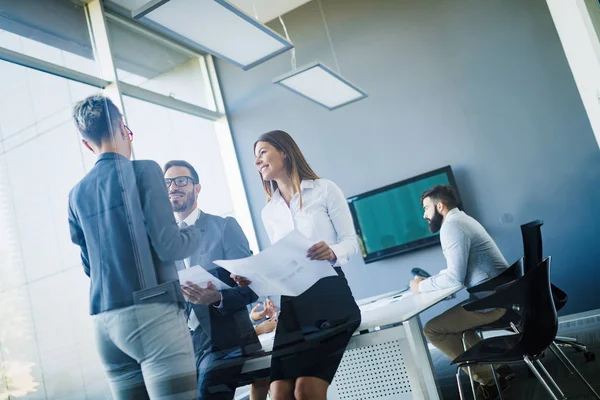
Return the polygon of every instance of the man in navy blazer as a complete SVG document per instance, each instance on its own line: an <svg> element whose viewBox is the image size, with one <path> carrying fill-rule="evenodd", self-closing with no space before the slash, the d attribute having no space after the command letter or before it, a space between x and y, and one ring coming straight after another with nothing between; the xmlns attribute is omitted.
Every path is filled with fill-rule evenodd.
<svg viewBox="0 0 600 400"><path fill-rule="evenodd" d="M164 176L175 217L181 226L195 225L202 233L204 240L200 242L194 253L180 264L178 268L188 268L199 265L204 268L217 279L227 284L233 288L219 291L211 284L204 289L190 282L181 282L184 296L189 303L189 314L188 325L192 334L198 372L198 387L199 399L233 399L238 376L244 363L240 357L258 351L261 347L248 313L247 306L258 298L250 288L241 288L235 284L228 271L214 264L215 260L237 259L247 257L251 255L247 239L237 221L231 217L224 218L203 212L198 208L197 199L201 189L197 172L189 162L178 160L168 161L164 168Z"/></svg>
<svg viewBox="0 0 600 400"><path fill-rule="evenodd" d="M98 156L98 160L88 173L69 193L68 221L72 241L80 247L84 272L90 277L90 312L93 318L97 345L114 398L127 400L152 398L189 399L195 396L197 385L192 345L187 328L183 297L166 299L162 302L134 303L133 294L146 287L139 271L154 269L159 284L178 279L175 261L188 256L201 244L202 235L195 226L180 231L172 213L160 166L154 161L130 161L133 133L125 126L120 112L110 99L97 95L79 102L74 109L74 119L84 145ZM140 253L145 243L147 253Z"/></svg>

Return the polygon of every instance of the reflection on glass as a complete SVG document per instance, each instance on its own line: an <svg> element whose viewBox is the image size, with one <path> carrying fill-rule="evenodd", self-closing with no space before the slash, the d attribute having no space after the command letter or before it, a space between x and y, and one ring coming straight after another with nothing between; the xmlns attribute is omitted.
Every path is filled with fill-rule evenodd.
<svg viewBox="0 0 600 400"><path fill-rule="evenodd" d="M79 254L70 242L65 201L68 191L89 169L93 155L82 149L71 118L72 105L76 100L96 92L96 88L6 62L0 61L0 82L4 95L0 96L0 364L0 398L23 396L34 399L56 399L83 393L82 398L103 398L107 391L106 379L94 347L94 338L88 313L88 283L81 269Z"/></svg>

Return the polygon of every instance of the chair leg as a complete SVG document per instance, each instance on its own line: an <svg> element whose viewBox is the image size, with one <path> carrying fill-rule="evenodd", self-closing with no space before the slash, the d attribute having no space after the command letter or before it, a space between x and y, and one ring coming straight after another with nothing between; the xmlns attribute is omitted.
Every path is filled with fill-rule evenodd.
<svg viewBox="0 0 600 400"><path fill-rule="evenodd" d="M565 357L564 353L560 353L554 348L559 346L555 343L552 343L554 344L550 346L550 349L558 360L559 360L568 371L571 376L575 373L565 360L566 357Z"/></svg>
<svg viewBox="0 0 600 400"><path fill-rule="evenodd" d="M496 372L493 364L490 364L490 366L494 380L498 393L499 397L498 398L499 400L503 400L501 387L500 386Z"/></svg>
<svg viewBox="0 0 600 400"><path fill-rule="evenodd" d="M558 399L554 393L532 363L528 356L524 356L523 358L525 362L529 368L551 397L554 400L558 400Z"/></svg>
<svg viewBox="0 0 600 400"><path fill-rule="evenodd" d="M464 396L460 380L460 376L461 366L458 366L456 374L457 385L458 387L460 400L464 400Z"/></svg>
<svg viewBox="0 0 600 400"><path fill-rule="evenodd" d="M473 396L473 399L476 399L476 392L474 382L472 375L472 372L470 366L467 366L467 370L470 382L470 384ZM467 351L466 340L466 331L462 333L462 342L464 351Z"/></svg>
<svg viewBox="0 0 600 400"><path fill-rule="evenodd" d="M551 376L540 360L536 360L536 363L542 371L546 376L546 377L554 387L563 399L564 399L568 398L564 395L564 392L563 392L555 381Z"/></svg>
<svg viewBox="0 0 600 400"><path fill-rule="evenodd" d="M594 395L596 398L600 399L600 395L596 392L590 384L583 376L570 360L559 347L554 343L552 343L550 347L552 349L553 347L563 356L565 360L575 372L587 386Z"/></svg>

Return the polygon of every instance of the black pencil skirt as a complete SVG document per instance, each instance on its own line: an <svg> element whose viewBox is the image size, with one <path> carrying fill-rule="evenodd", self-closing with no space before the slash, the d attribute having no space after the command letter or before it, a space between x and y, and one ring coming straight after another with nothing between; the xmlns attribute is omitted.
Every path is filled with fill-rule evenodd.
<svg viewBox="0 0 600 400"><path fill-rule="evenodd" d="M271 365L271 381L309 377L317 377L331 383L351 336L360 324L361 315L341 268L335 267L338 276L323 278L302 294L296 297L282 296L280 312L274 342Z"/></svg>

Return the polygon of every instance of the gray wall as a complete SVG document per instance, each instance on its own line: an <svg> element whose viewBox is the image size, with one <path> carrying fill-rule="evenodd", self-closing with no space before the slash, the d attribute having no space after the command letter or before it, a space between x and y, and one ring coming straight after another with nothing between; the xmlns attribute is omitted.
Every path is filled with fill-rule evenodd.
<svg viewBox="0 0 600 400"><path fill-rule="evenodd" d="M368 93L369 98L331 112L271 83L272 78L291 70L289 52L246 72L220 61L216 63L260 244L268 247L268 240L260 219L260 211L266 201L253 164L253 144L258 135L271 129L284 129L293 135L316 172L336 182L350 196L450 164L454 169L466 212L478 219L491 234L510 263L522 255L519 224L542 218L545 254L553 256L553 281L571 296L563 314L600 308L600 232L597 206L600 202L600 153L544 0L323 0L323 4L343 75ZM439 246L367 265L357 256L346 268L348 278L357 299L405 286L410 277L410 268L417 266L435 273L445 265ZM317 60L334 66L317 3L313 1L283 17L297 50L298 66ZM279 22L270 24L273 29L282 32Z"/></svg>

